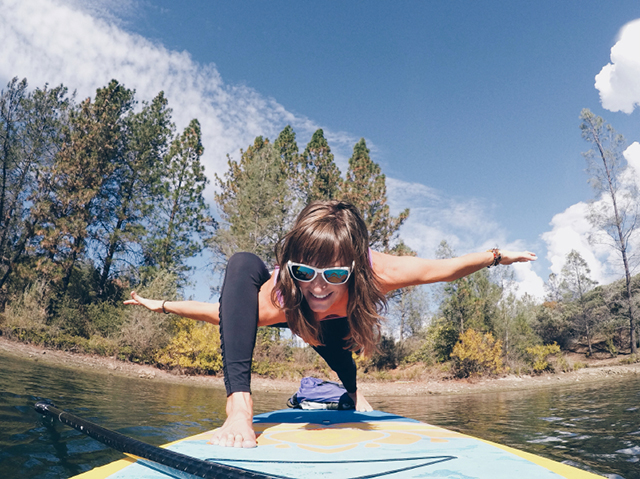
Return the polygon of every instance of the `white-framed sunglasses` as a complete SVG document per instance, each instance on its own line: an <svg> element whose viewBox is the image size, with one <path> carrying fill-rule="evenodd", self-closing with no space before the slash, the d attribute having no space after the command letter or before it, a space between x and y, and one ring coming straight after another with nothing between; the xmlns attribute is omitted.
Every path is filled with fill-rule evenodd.
<svg viewBox="0 0 640 479"><path fill-rule="evenodd" d="M288 261L287 266L293 278L298 281L303 282L312 282L319 273L327 283L334 285L340 285L347 282L355 265L355 260L350 267L340 267L316 268L305 264Z"/></svg>

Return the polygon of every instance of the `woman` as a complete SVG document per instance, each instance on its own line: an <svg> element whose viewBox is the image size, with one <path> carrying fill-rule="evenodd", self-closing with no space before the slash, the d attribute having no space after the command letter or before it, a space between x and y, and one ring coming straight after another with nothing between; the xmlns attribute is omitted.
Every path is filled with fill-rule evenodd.
<svg viewBox="0 0 640 479"><path fill-rule="evenodd" d="M226 421L214 434L212 444L237 447L256 447L256 438L252 426L253 411L250 390L251 362L257 327L286 323L291 330L312 346L338 375L354 402L357 411L371 411L372 407L356 387L356 370L351 351L361 351L368 355L374 351L380 335L381 312L386 305L385 295L393 290L408 286L454 280L486 267L536 260L534 253L493 250L450 259L427 260L409 256L396 256L370 251L366 225L354 205L338 201L317 201L308 205L299 215L293 228L279 243L276 249L277 268L271 275L263 262L253 254L241 253L234 255L228 263L219 304L213 304L190 301L173 302L144 299L134 292L126 304L138 304L157 312L172 313L188 318L220 324L221 343L225 384L227 390Z"/></svg>

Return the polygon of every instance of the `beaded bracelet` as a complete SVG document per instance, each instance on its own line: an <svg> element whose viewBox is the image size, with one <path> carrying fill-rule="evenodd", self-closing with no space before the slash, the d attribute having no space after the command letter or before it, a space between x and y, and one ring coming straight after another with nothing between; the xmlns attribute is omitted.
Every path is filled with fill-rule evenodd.
<svg viewBox="0 0 640 479"><path fill-rule="evenodd" d="M493 261L487 268L494 266L494 267L501 263L502 256L500 251L497 247L486 251L492 253L494 258Z"/></svg>
<svg viewBox="0 0 640 479"><path fill-rule="evenodd" d="M166 304L167 300L164 300L162 304L162 310L164 314L170 314L167 310L166 312L165 306L165 302Z"/></svg>

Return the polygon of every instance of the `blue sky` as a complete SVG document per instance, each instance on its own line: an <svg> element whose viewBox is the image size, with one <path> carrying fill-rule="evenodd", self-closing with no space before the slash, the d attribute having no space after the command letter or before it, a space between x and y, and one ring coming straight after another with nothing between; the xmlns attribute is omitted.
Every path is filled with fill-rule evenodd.
<svg viewBox="0 0 640 479"><path fill-rule="evenodd" d="M596 88L595 78L611 61L612 47L636 40L620 37L621 28L640 17L639 1L596 2L422 1L324 1L110 1L0 0L0 81L5 85L12 76L27 77L33 87L62 82L84 98L114 77L138 91L138 99L149 99L161 89L167 93L177 126L184 127L193 116L203 122L206 172L224 172L226 153L234 156L258 134L274 138L287 123L293 125L302 149L316 128L324 128L343 173L354 143L363 136L388 178L389 198L395 211L409 206L413 213L401 235L424 257L432 257L439 241L446 238L460 254L493 246L534 249L541 258L537 264L516 269L521 291L542 295L542 281L562 267L563 256L575 247L585 256L596 279L606 283L620 275L609 252L588 242L584 203L592 198L581 153L589 147L580 137L579 113L585 107L604 117L631 142L640 140L639 86L620 81ZM640 71L640 42L613 65L618 73ZM204 274L201 270L195 294L203 296Z"/></svg>

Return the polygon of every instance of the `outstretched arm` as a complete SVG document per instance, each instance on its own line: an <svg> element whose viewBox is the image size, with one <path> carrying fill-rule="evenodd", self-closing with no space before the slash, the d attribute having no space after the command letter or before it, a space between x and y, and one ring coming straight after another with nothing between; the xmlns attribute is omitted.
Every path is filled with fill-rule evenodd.
<svg viewBox="0 0 640 479"><path fill-rule="evenodd" d="M486 252L474 253L450 259L431 260L408 256L396 256L372 251L373 268L381 282L382 288L385 293L407 286L440 282L450 282L473 273L494 263L494 254L491 250ZM536 254L529 252L516 252L500 250L502 257L499 264L508 265L519 262L528 262L537 260Z"/></svg>
<svg viewBox="0 0 640 479"><path fill-rule="evenodd" d="M220 321L219 312L219 303L210 303L195 301L174 301L154 300L145 298L132 291L130 300L124 301L125 305L138 305L143 306L152 311L159 313L170 313L194 320L203 321L218 325ZM273 286L273 281L269 281L260 289L259 296L259 326L265 326L287 321L284 311L276 307L272 302L270 297Z"/></svg>
<svg viewBox="0 0 640 479"><path fill-rule="evenodd" d="M131 294L132 299L125 301L124 304L129 305L141 305L152 311L159 313L172 313L187 318L195 320L204 321L214 324L219 324L219 302L215 304L195 301L174 301L154 300L145 298L132 291Z"/></svg>

